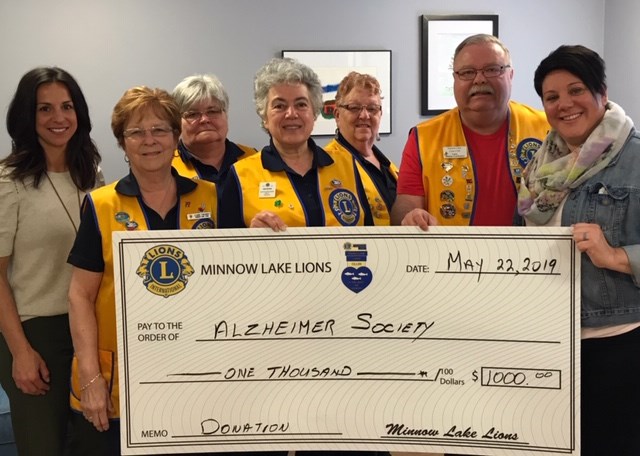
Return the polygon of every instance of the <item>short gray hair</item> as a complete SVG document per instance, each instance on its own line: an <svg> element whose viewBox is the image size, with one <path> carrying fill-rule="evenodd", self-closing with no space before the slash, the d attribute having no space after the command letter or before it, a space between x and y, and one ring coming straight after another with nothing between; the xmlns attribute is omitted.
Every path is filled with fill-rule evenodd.
<svg viewBox="0 0 640 456"><path fill-rule="evenodd" d="M304 84L308 90L315 118L317 118L321 111L323 103L322 92L322 86L318 75L308 66L290 58L273 58L258 70L254 79L254 100L257 114L264 121L266 118L268 95L269 90L275 85L282 84Z"/></svg>
<svg viewBox="0 0 640 456"><path fill-rule="evenodd" d="M477 34L469 36L465 39L456 47L453 58L454 62L460 52L466 47L470 45L479 44L495 44L499 46L503 51L507 59L507 63L511 66L511 58L510 53L506 46L495 36L487 34Z"/></svg>
<svg viewBox="0 0 640 456"><path fill-rule="evenodd" d="M229 103L228 95L220 80L214 74L197 74L185 78L175 87L172 94L182 113L186 112L196 103L206 100L214 100L220 103L222 109L226 112L228 111Z"/></svg>

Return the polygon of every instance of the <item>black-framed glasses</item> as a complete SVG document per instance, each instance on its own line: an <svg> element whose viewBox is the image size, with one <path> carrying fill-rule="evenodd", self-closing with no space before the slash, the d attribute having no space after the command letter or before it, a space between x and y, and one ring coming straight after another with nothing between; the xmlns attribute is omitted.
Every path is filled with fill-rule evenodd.
<svg viewBox="0 0 640 456"><path fill-rule="evenodd" d="M160 138L165 137L172 133L173 129L167 126L154 126L148 129L138 128L131 128L123 131L123 135L124 137L133 141L140 141L144 139L148 130L154 138Z"/></svg>
<svg viewBox="0 0 640 456"><path fill-rule="evenodd" d="M510 65L491 65L481 69L467 68L462 69L454 72L460 80L469 81L474 80L479 72L481 72L485 78L494 78L502 75L507 69L511 67Z"/></svg>
<svg viewBox="0 0 640 456"><path fill-rule="evenodd" d="M357 104L342 104L338 107L345 109L351 113L355 115L359 115L363 109L366 110L369 115L373 116L381 112L383 106L376 104L363 105Z"/></svg>
<svg viewBox="0 0 640 456"><path fill-rule="evenodd" d="M209 120L212 120L220 117L224 111L223 109L219 108L209 108L204 111L187 111L182 114L182 118L188 122L193 123L201 119L204 114Z"/></svg>

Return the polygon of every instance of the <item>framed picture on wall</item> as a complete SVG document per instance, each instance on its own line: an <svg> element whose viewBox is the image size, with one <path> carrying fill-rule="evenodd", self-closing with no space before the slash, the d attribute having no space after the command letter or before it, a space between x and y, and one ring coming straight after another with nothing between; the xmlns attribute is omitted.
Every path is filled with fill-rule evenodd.
<svg viewBox="0 0 640 456"><path fill-rule="evenodd" d="M311 67L319 76L323 90L323 106L320 115L316 121L312 135L321 136L335 135L336 126L333 112L335 108L335 97L340 82L349 72L353 71L374 76L380 83L382 95L382 116L379 130L380 134L391 134L391 50L361 51L328 51L282 50L282 57L293 58Z"/></svg>
<svg viewBox="0 0 640 456"><path fill-rule="evenodd" d="M421 115L436 115L456 106L453 90L453 55L457 45L470 35L481 33L498 36L498 15L421 15L420 57L421 61Z"/></svg>

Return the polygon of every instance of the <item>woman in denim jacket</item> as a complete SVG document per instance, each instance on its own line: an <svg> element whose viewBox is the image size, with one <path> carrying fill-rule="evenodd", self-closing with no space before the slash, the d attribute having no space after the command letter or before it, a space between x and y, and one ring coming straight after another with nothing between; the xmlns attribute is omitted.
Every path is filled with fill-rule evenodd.
<svg viewBox="0 0 640 456"><path fill-rule="evenodd" d="M596 52L582 46L560 46L541 62L535 73L534 84L552 129L526 170L517 208L529 226L572 226L574 239L581 253L582 289L581 315L582 319L581 377L582 411L582 455L640 455L640 304L640 136L620 106L608 100L604 62Z"/></svg>

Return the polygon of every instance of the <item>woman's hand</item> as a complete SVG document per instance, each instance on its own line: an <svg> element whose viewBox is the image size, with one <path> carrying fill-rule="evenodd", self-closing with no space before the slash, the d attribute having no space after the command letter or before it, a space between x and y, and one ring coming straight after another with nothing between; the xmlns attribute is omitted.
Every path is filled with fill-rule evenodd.
<svg viewBox="0 0 640 456"><path fill-rule="evenodd" d="M284 222L279 216L274 213L270 211L260 211L255 215L250 224L250 228L270 228L274 231L286 231L287 226Z"/></svg>
<svg viewBox="0 0 640 456"><path fill-rule="evenodd" d="M105 431L109 429L109 422L108 418L109 414L113 413L113 405L111 401L108 386L106 381L101 375L92 382L90 377L84 381L85 388L81 393L81 402L84 417L99 431Z"/></svg>
<svg viewBox="0 0 640 456"><path fill-rule="evenodd" d="M604 235L601 228L598 224L586 223L577 223L572 225L573 231L573 238L580 252L585 252L596 267L612 270L629 274L631 273L631 269L628 257L623 248L615 248L610 245Z"/></svg>
<svg viewBox="0 0 640 456"><path fill-rule="evenodd" d="M38 352L29 346L27 349L18 355L13 357L12 371L12 375L18 389L26 394L35 395L45 395L49 390L49 386L50 374L46 364Z"/></svg>

